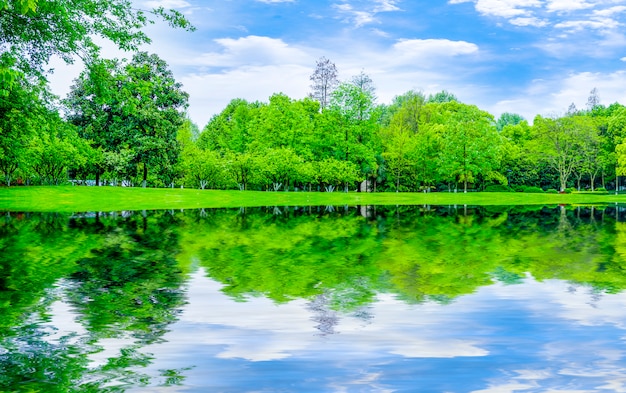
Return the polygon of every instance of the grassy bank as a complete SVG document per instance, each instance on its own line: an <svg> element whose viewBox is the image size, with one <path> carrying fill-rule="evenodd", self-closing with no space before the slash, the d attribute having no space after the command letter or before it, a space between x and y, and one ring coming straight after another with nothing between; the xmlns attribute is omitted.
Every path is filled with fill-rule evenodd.
<svg viewBox="0 0 626 393"><path fill-rule="evenodd" d="M411 205L415 204L446 205L537 205L626 203L626 195L600 194L535 194L513 193L427 193L332 193L232 191L225 191L182 189L153 189L110 187L69 187L22 187L0 188L0 211L56 211L61 212L175 209L227 207L328 205Z"/></svg>

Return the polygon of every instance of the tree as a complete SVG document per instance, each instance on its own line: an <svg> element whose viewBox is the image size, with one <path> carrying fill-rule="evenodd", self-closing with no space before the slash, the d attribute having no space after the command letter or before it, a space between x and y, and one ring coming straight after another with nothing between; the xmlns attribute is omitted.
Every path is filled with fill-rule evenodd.
<svg viewBox="0 0 626 393"><path fill-rule="evenodd" d="M520 123L525 120L521 115L513 113L505 112L504 111L498 119L496 123L496 128L500 133L506 125L516 125Z"/></svg>
<svg viewBox="0 0 626 393"><path fill-rule="evenodd" d="M175 80L165 61L161 59L155 54L150 55L146 52L139 52L133 58L132 62L125 67L124 75L120 75L126 82L122 82L122 95L123 103L120 109L126 118L126 128L131 144L135 146L137 151L136 162L143 164L143 187L146 187L149 166L156 166L162 162L173 163L178 159L178 147L176 139L177 130L183 123L186 117L184 111L188 104L188 94L182 90L182 85Z"/></svg>
<svg viewBox="0 0 626 393"><path fill-rule="evenodd" d="M443 90L439 92L433 95L433 94L429 95L427 102L430 103L443 103L456 101L457 102L459 101L457 97L453 94L445 90Z"/></svg>
<svg viewBox="0 0 626 393"><path fill-rule="evenodd" d="M580 160L579 152L581 145L581 124L578 116L558 118L554 119L537 116L534 121L533 131L534 129L535 154L559 174L560 191L564 191L567 187L568 179L574 172Z"/></svg>
<svg viewBox="0 0 626 393"><path fill-rule="evenodd" d="M261 105L257 102L251 103L243 99L233 99L221 113L212 117L210 121L204 128L198 139L198 147L218 151L223 155L230 151L242 153L248 150L251 139L251 131L256 109Z"/></svg>
<svg viewBox="0 0 626 393"><path fill-rule="evenodd" d="M444 177L457 182L462 182L466 193L468 183L474 183L479 175L482 176L506 181L500 174L495 173L499 166L501 141L494 125L493 117L486 112L482 111L475 106L459 103L455 101L451 101L441 104L433 103L429 105L431 119L433 123L444 125L445 129L440 136L441 149L439 153L439 172Z"/></svg>
<svg viewBox="0 0 626 393"><path fill-rule="evenodd" d="M598 89L594 87L590 92L590 94L587 101L587 107L589 111L593 111L596 107L600 106L600 99L598 95Z"/></svg>
<svg viewBox="0 0 626 393"><path fill-rule="evenodd" d="M358 167L365 176L372 176L376 170L375 152L373 148L374 137L378 126L376 121L372 117L375 107L374 103L375 97L373 87L364 73L354 79L360 84L348 83L341 83L333 93L329 108L330 112L336 113L339 121L336 132L343 135L342 141L337 134L340 143L342 156L336 158L352 162Z"/></svg>
<svg viewBox="0 0 626 393"><path fill-rule="evenodd" d="M5 91L9 94L0 100L0 171L6 184L10 186L18 170L27 163L27 155L30 139L36 132L39 124L44 122L48 111L40 100L41 87L30 85L22 73L16 73L17 78L9 81L0 78L0 89Z"/></svg>
<svg viewBox="0 0 626 393"><path fill-rule="evenodd" d="M166 63L156 55L138 51L133 57L132 61L126 64L115 61L98 62L91 68L81 74L65 103L68 107L68 119L79 127L81 135L94 141L95 147L116 153L125 148L134 151L133 163L143 165L142 185L146 187L149 167L172 168L178 158L179 149L176 139L177 131L186 119L184 111L187 106L188 94L182 91L182 85L175 80ZM102 169L96 168L96 177Z"/></svg>
<svg viewBox="0 0 626 393"><path fill-rule="evenodd" d="M329 104L332 93L338 84L338 76L337 69L334 63L322 56L316 63L316 69L309 79L313 82L311 86L312 90L311 97L318 101L320 104L320 110L323 111Z"/></svg>
<svg viewBox="0 0 626 393"><path fill-rule="evenodd" d="M124 145L123 136L119 134L118 129L122 128L124 121L116 106L119 84L115 77L122 72L120 63L115 60L99 60L93 62L75 80L68 95L63 101L66 111L66 117L69 122L75 125L79 136L86 140L91 141L93 148L104 152L112 152L119 151L122 144ZM100 185L100 177L106 169L105 155L101 154L101 160L94 160L89 170L95 177L96 185Z"/></svg>
<svg viewBox="0 0 626 393"><path fill-rule="evenodd" d="M100 1L96 0L80 0L69 2L62 0L0 0L0 44L3 48L3 54L16 60L15 66L26 73L41 75L43 68L52 56L58 56L70 64L76 55L88 62L97 55L99 48L94 38L103 38L114 43L118 47L124 50L137 50L142 44L149 43L151 39L141 30L147 25L153 22L155 16L166 20L171 26L192 30L193 28L180 12L171 10L167 11L161 6L150 10L140 10L134 7L133 3L125 0Z"/></svg>

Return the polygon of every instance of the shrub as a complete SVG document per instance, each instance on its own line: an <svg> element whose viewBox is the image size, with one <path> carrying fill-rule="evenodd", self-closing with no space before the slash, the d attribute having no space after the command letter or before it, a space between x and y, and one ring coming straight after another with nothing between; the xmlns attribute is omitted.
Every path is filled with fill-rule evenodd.
<svg viewBox="0 0 626 393"><path fill-rule="evenodd" d="M507 186L503 185L495 184L497 185L490 185L486 186L484 191L487 192L511 192L511 188Z"/></svg>
<svg viewBox="0 0 626 393"><path fill-rule="evenodd" d="M555 189L548 189L546 192L550 194L556 194L559 192Z"/></svg>
<svg viewBox="0 0 626 393"><path fill-rule="evenodd" d="M524 187L522 192L527 193L541 193L545 192L539 187L533 186L526 186Z"/></svg>
<svg viewBox="0 0 626 393"><path fill-rule="evenodd" d="M576 191L576 189L572 187L568 188L567 188L563 191L567 194L569 194L575 191Z"/></svg>
<svg viewBox="0 0 626 393"><path fill-rule="evenodd" d="M608 191L607 190L607 189L603 187L602 187L595 188L595 191L604 192Z"/></svg>

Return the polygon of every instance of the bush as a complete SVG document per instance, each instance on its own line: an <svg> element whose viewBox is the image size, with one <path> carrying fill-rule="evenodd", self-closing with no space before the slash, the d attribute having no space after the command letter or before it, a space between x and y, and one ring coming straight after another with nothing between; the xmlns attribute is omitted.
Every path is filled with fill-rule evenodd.
<svg viewBox="0 0 626 393"><path fill-rule="evenodd" d="M602 187L597 187L599 188L595 188L595 191L602 192L606 192L607 190L606 188Z"/></svg>
<svg viewBox="0 0 626 393"><path fill-rule="evenodd" d="M512 185L511 188L514 192L524 192L524 187L526 186L518 185Z"/></svg>
<svg viewBox="0 0 626 393"><path fill-rule="evenodd" d="M567 188L563 191L567 194L570 194L575 191L577 190L573 187L569 187L571 188Z"/></svg>
<svg viewBox="0 0 626 393"><path fill-rule="evenodd" d="M540 187L532 186L524 186L522 192L527 193L543 193L544 191Z"/></svg>
<svg viewBox="0 0 626 393"><path fill-rule="evenodd" d="M510 192L512 191L510 187L503 185L495 184L497 185L490 185L486 186L484 191L487 192Z"/></svg>
<svg viewBox="0 0 626 393"><path fill-rule="evenodd" d="M548 189L546 192L550 194L556 194L559 192L555 189Z"/></svg>

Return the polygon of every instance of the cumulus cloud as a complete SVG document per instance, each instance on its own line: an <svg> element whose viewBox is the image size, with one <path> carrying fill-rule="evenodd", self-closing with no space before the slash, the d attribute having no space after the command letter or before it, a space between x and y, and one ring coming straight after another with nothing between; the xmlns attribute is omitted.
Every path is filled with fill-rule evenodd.
<svg viewBox="0 0 626 393"><path fill-rule="evenodd" d="M310 62L310 55L299 49L290 46L282 40L268 37L250 35L245 37L235 38L222 38L213 40L222 48L218 51L207 52L194 59L188 59L196 65L202 65L212 67L225 67L232 68L240 66L303 63Z"/></svg>
<svg viewBox="0 0 626 393"><path fill-rule="evenodd" d="M513 25L518 26L526 26L543 27L548 25L549 23L547 20L534 17L521 17L517 18L513 18L508 21Z"/></svg>
<svg viewBox="0 0 626 393"><path fill-rule="evenodd" d="M551 78L546 78L534 80L517 94L491 105L486 104L485 108L498 117L502 112L512 112L521 114L530 120L537 114L543 115L560 114L565 113L568 107L572 102L579 108L585 107L589 93L593 88L597 88L602 99L601 104L608 105L615 102L623 102L626 89L626 71L621 70L616 72L606 73L579 72L566 75L555 75Z"/></svg>
<svg viewBox="0 0 626 393"><path fill-rule="evenodd" d="M464 41L453 41L445 39L403 39L394 44L392 49L394 53L402 58L409 58L428 59L434 57L451 57L461 55L466 55L475 53L479 51L478 45Z"/></svg>
<svg viewBox="0 0 626 393"><path fill-rule="evenodd" d="M343 18L344 22L353 24L356 29L365 25L378 22L377 15L384 12L400 11L400 8L396 5L397 1L393 0L369 0L362 6L358 8L347 2L339 3L333 5L333 8L337 10Z"/></svg>
<svg viewBox="0 0 626 393"><path fill-rule="evenodd" d="M476 10L483 15L508 18L524 16L532 16L532 8L540 7L543 4L538 0L478 0L476 3Z"/></svg>
<svg viewBox="0 0 626 393"><path fill-rule="evenodd" d="M593 8L594 4L590 3L585 0L548 0L546 7L547 11L552 12L569 12L586 9Z"/></svg>

